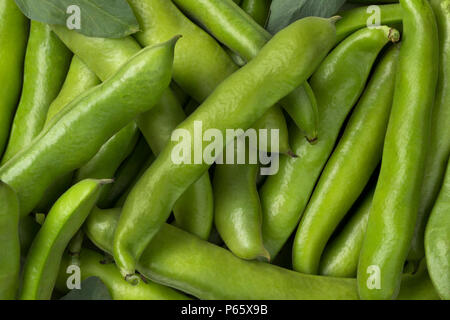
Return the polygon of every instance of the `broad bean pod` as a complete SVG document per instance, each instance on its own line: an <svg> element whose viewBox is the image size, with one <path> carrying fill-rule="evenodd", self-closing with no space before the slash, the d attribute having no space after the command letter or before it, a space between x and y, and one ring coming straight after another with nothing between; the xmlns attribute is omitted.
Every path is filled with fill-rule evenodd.
<svg viewBox="0 0 450 320"><path fill-rule="evenodd" d="M137 54L115 74L102 84L92 89L71 103L54 118L48 128L41 133L28 148L22 151L0 168L0 178L16 190L20 200L21 208L21 216L27 215L36 205L47 188L57 179L79 167L93 157L100 147L114 134L129 123L139 114L152 108L170 83L173 57L173 49L177 39L175 38L169 42L142 50ZM100 115L103 121L99 121Z"/></svg>
<svg viewBox="0 0 450 320"><path fill-rule="evenodd" d="M100 194L101 186L105 183L109 183L112 181L100 180L85 180L76 184L60 197L54 205L47 216L44 223L36 236L28 253L23 272L23 284L21 290L20 299L25 300L37 300L50 299L56 281L59 268L64 252L71 239L81 227L87 217L96 203Z"/></svg>
<svg viewBox="0 0 450 320"><path fill-rule="evenodd" d="M216 38L242 57L248 62L254 58L265 44L271 39L272 35L262 27L240 8L230 0L174 0L174 2L208 29ZM300 88L289 94L287 98L280 102L296 123L304 132L309 141L314 142L317 138L317 128L319 120L317 106L314 100L311 102L307 98L312 97L304 95L304 91L312 93L310 88ZM309 87L309 84L305 82L304 86Z"/></svg>
<svg viewBox="0 0 450 320"><path fill-rule="evenodd" d="M34 138L40 133L44 126L49 106L58 94L66 76L71 60L71 53L51 30L50 26L36 21L32 21L25 59L24 74L22 93L13 122L7 146L1 163L4 164L23 149L30 145Z"/></svg>
<svg viewBox="0 0 450 320"><path fill-rule="evenodd" d="M366 235L361 252L357 273L359 294L362 299L394 299L399 291L401 276L414 233L420 201L421 190L424 177L427 148L430 135L431 118L434 102L438 75L439 47L438 31L433 11L427 0L400 0L403 11L403 30L404 34L401 49L393 105L384 146L382 164L369 218Z"/></svg>
<svg viewBox="0 0 450 320"><path fill-rule="evenodd" d="M423 183L416 227L410 251L408 256L408 260L420 260L425 255L424 246L424 234L429 215L439 192L439 188L442 183L445 171L446 161L450 155L450 46L450 0L431 0L430 3L434 11L437 20L439 37L440 51L438 89L437 87L436 98L432 117L431 134L431 138L429 142L429 151L427 156L425 177Z"/></svg>
<svg viewBox="0 0 450 320"><path fill-rule="evenodd" d="M298 224L322 170L333 150L342 125L363 91L373 65L379 53L388 42L400 40L398 30L382 27L377 29L363 29L356 32L335 48L314 73L311 79L311 85L318 98L318 103L321 116L319 130L320 138L316 145L310 145L299 131L294 128L291 132L291 140L293 151L300 158L293 158L281 157L279 173L268 178L260 191L263 213L263 236L265 247L274 258L287 240Z"/></svg>
<svg viewBox="0 0 450 320"><path fill-rule="evenodd" d="M196 111L177 128L194 138L194 128L200 120L204 130L214 129L224 137L227 129L247 129L279 100L308 78L326 55L335 41L334 19L306 18L293 24L272 38L255 59L226 79ZM131 192L124 206L124 211L121 217L114 242L114 256L123 276L128 277L134 275L136 261L152 238L167 219L175 202L184 191L207 171L210 165L202 157L200 165L187 163L175 164L171 158L179 143L171 140ZM191 141L187 146L193 155L195 141ZM226 137L221 143L222 147L235 138ZM206 146L202 144L198 151L203 153ZM267 64L271 64L272 68L266 68Z"/></svg>
<svg viewBox="0 0 450 320"><path fill-rule="evenodd" d="M301 220L296 235L293 248L293 269L303 273L317 274L323 250L330 237L364 189L374 171L381 161L384 142L394 95L395 78L400 50L399 46L394 46L383 57L374 71L365 91L359 101L338 144L323 170Z"/></svg>
<svg viewBox="0 0 450 320"><path fill-rule="evenodd" d="M2 85L0 88L0 160L2 156L10 133L11 125L20 95L23 77L23 65L27 42L29 29L29 21L20 11L14 2L9 0L0 0L0 46L2 49L0 53L0 82Z"/></svg>

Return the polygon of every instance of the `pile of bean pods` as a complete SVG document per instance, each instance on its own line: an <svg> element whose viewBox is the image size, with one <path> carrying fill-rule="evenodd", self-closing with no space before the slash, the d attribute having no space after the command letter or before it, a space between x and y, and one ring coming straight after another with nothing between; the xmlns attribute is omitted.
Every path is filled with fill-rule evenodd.
<svg viewBox="0 0 450 320"><path fill-rule="evenodd" d="M0 0L0 266L0 299L58 299L69 292L71 279L98 277L114 299L376 299L450 299L450 0L353 1L361 3L330 18L308 17L296 21L272 36L265 28L271 0L128 0L141 28L135 35L116 39L89 37L63 26L47 24L25 18L13 0ZM211 143L187 141L185 151L200 162L175 162L173 155L180 151L175 132L196 136L198 124L221 137L213 143L227 149L236 139L225 134L230 130L269 132L268 141L260 141L257 152L279 160L276 173L261 174L269 165L262 160L231 163L205 160L203 155L211 151ZM369 4L378 5L380 24L369 24Z"/></svg>

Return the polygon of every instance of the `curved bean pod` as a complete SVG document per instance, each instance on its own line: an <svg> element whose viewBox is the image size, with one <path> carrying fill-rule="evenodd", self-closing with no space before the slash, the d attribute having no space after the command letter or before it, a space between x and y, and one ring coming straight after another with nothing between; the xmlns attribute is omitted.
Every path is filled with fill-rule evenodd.
<svg viewBox="0 0 450 320"><path fill-rule="evenodd" d="M401 49L394 100L385 142L381 170L375 193L358 267L358 288L361 299L394 299L398 293L404 264L410 247L418 212L430 131L431 118L437 84L439 53L439 45L437 26L431 6L426 0L401 0L400 3L404 12L403 23L404 38Z"/></svg>
<svg viewBox="0 0 450 320"><path fill-rule="evenodd" d="M253 261L246 261L238 258L229 251L193 236L175 227L165 224L152 242L146 249L137 266L142 275L153 281L175 288L201 299L265 300L276 299L294 300L302 299L307 300L322 299L357 299L356 280L348 279L307 275L302 274L261 262ZM107 252L112 253L114 233L121 213L120 208L106 211L94 210L88 219L85 225L86 234L98 247ZM408 275L404 277L403 289L399 297L403 299L434 299L438 297L430 281L425 269L413 276Z"/></svg>
<svg viewBox="0 0 450 320"><path fill-rule="evenodd" d="M100 194L101 186L105 183L109 183L112 181L100 180L85 180L70 188L54 205L47 216L30 249L25 264L23 274L23 283L20 296L21 300L37 300L50 299L57 277L57 275L64 251L72 238L81 227L85 220L96 203Z"/></svg>
<svg viewBox="0 0 450 320"><path fill-rule="evenodd" d="M277 175L268 178L260 191L263 213L263 236L265 247L274 258L297 226L322 170L334 147L342 125L350 111L359 98L365 86L374 62L382 48L390 41L398 41L400 35L396 30L385 27L377 29L363 29L350 36L332 51L311 78L311 85L317 96L321 119L318 133L321 138L316 145L312 146L304 139L302 133L294 129L291 133L291 142L294 148L294 152L299 158L290 159L286 157L280 158L280 169Z"/></svg>
<svg viewBox="0 0 450 320"><path fill-rule="evenodd" d="M36 205L47 188L57 179L79 167L93 157L100 147L115 133L125 126L137 116L153 107L170 83L174 48L176 38L166 43L142 50L120 69L117 73L102 84L92 89L71 103L52 120L52 125L41 133L28 148L18 154L0 169L0 179L12 186L19 196L22 216L28 214ZM58 160L58 166L53 164ZM102 121L98 120L101 115Z"/></svg>
<svg viewBox="0 0 450 320"><path fill-rule="evenodd" d="M2 85L0 88L0 160L2 156L10 133L11 125L20 95L23 77L23 65L29 29L29 21L20 11L14 2L9 0L0 0L0 46L2 49L0 53L0 82Z"/></svg>
<svg viewBox="0 0 450 320"><path fill-rule="evenodd" d="M6 184L0 181L0 249L2 253L0 257L0 300L11 300L16 298L19 281L20 261L19 219L19 202L16 193Z"/></svg>
<svg viewBox="0 0 450 320"><path fill-rule="evenodd" d="M177 128L194 138L194 128L200 120L204 130L217 129L224 138L226 129L247 129L281 98L307 79L329 51L335 40L334 19L306 18L295 23L273 37L256 58L225 80L201 106ZM184 191L208 170L209 164L203 162L193 165L188 163L176 164L172 162L172 155L179 143L171 140L131 192L124 206L124 211L121 217L114 242L114 256L123 276L134 275L136 261L152 238L167 219L175 202ZM188 147L192 155L194 147L193 143L189 143ZM226 145L233 138L227 137L222 145ZM203 152L206 146L202 145L199 151ZM266 68L267 64L271 64L273 68Z"/></svg>
<svg viewBox="0 0 450 320"><path fill-rule="evenodd" d="M175 51L174 70L174 79L182 89L198 102L203 102L216 88L219 84L239 68L215 39L189 20L171 1L161 0L128 0L134 10L143 31L135 34L139 42L144 46L152 45L168 39L178 34L183 35ZM274 125L275 129L279 129L280 147L285 148L278 150L286 153L290 152L286 123L282 111L276 108L273 112L262 115L262 123Z"/></svg>
<svg viewBox="0 0 450 320"><path fill-rule="evenodd" d="M442 299L450 300L450 160L445 178L442 188L433 209L427 224L425 235L425 241L426 259L431 278L436 289Z"/></svg>
<svg viewBox="0 0 450 320"><path fill-rule="evenodd" d="M13 122L7 147L1 163L4 164L16 154L31 144L32 140L40 133L43 128L49 106L58 94L64 81L70 64L71 54L70 52L51 30L50 26L36 21L31 22L30 34L25 58L24 77L22 95Z"/></svg>
<svg viewBox="0 0 450 320"><path fill-rule="evenodd" d="M424 237L425 229L428 219L442 183L445 171L446 161L450 155L450 46L450 0L431 0L431 4L437 19L439 36L440 50L438 88L436 94L436 99L433 111L431 131L431 140L428 142L429 150L427 157L425 177L423 182L422 191L416 227L409 255L407 260L420 260L424 255Z"/></svg>
<svg viewBox="0 0 450 320"><path fill-rule="evenodd" d="M63 27L54 26L54 30L66 45L88 65L101 79L105 79L131 56L139 51L140 45L132 38L112 39L90 38L73 31L70 31ZM185 116L178 100L171 90L165 90L153 110L142 114L136 119L141 131L149 144L154 154L158 154L168 141L172 132L180 122L184 120ZM181 227L202 237L208 237L213 221L212 191L208 173L198 181L182 197L186 200L180 200L181 205L175 210ZM176 49L175 55L180 50ZM196 203L191 199L197 199Z"/></svg>
<svg viewBox="0 0 450 320"><path fill-rule="evenodd" d="M354 9L346 11L340 13L342 19L337 22L336 26L338 42L340 42L348 36L359 29L363 28L368 26L369 18L373 15L372 11L368 12L368 7L359 7ZM381 5L377 6L379 10L380 18L380 24L385 25L394 26L402 23L402 10L399 4L388 4L386 5Z"/></svg>
<svg viewBox="0 0 450 320"><path fill-rule="evenodd" d="M382 158L383 146L393 99L397 66L400 50L399 46L394 46L386 54L375 69L367 88L358 102L341 139L324 169L306 208L297 230L293 248L293 264L294 270L304 273L317 274L323 250L331 235L354 203L359 197Z"/></svg>
<svg viewBox="0 0 450 320"><path fill-rule="evenodd" d="M328 243L321 258L320 265L319 274L337 277L356 278L356 275L359 257L367 226L367 223L372 202L374 190L374 187L357 203L351 218L337 236Z"/></svg>
<svg viewBox="0 0 450 320"><path fill-rule="evenodd" d="M272 35L257 23L231 0L174 0L175 3L204 25L217 39L242 57L247 61L251 61L258 53L265 44L271 39ZM282 105L300 128L304 131L308 140L314 142L317 138L317 129L319 118L317 107L315 103L309 103L298 89L288 95L289 96L281 101ZM309 86L306 82L303 86Z"/></svg>

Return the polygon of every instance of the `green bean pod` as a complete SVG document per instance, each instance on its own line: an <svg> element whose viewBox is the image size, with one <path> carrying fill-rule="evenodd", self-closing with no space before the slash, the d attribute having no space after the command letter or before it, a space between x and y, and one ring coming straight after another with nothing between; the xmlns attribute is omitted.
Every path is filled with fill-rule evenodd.
<svg viewBox="0 0 450 320"><path fill-rule="evenodd" d="M294 148L293 152L300 158L281 157L279 173L268 178L260 191L263 213L263 236L265 247L274 258L287 240L296 227L303 213L322 170L333 150L341 128L348 114L361 95L363 91L373 65L379 53L389 41L398 41L399 37L397 30L386 27L375 29L362 29L350 36L332 51L311 78L311 85L318 98L318 103L321 116L319 131L320 138L316 145L312 146L304 139L302 134L294 128L291 133L291 142Z"/></svg>
<svg viewBox="0 0 450 320"><path fill-rule="evenodd" d="M247 13L260 25L264 27L267 21L269 15L271 3L271 0L244 0L240 6Z"/></svg>
<svg viewBox="0 0 450 320"><path fill-rule="evenodd" d="M145 276L153 281L175 288L201 299L357 299L356 290L354 280L348 279L329 278L305 275L260 262L243 260L237 257L227 250L202 240L168 224L164 224L159 232L144 253L138 264L138 270ZM85 224L86 233L91 241L104 251L111 253L113 248L113 237L121 212L121 208L110 210L94 210Z"/></svg>
<svg viewBox="0 0 450 320"><path fill-rule="evenodd" d="M410 260L420 260L424 255L424 237L425 229L428 219L442 183L445 171L446 161L450 155L450 108L448 107L450 104L450 0L432 0L430 3L434 11L438 24L440 51L438 88L436 94L436 99L432 117L431 136L431 140L428 142L429 150L427 157L425 177L423 183L421 198L417 220L417 224L408 258Z"/></svg>
<svg viewBox="0 0 450 320"><path fill-rule="evenodd" d="M0 90L0 160L2 156L10 133L11 125L20 95L23 77L23 65L29 29L29 21L20 11L14 2L10 0L0 0L0 46L2 49L0 53L0 83L2 83Z"/></svg>
<svg viewBox="0 0 450 320"><path fill-rule="evenodd" d="M393 99L398 58L400 51L399 46L394 46L386 54L377 66L365 91L360 99L338 144L322 173L304 213L297 230L293 248L293 264L294 270L304 273L317 274L323 250L330 237L362 192L382 158L383 146Z"/></svg>
<svg viewBox="0 0 450 320"><path fill-rule="evenodd" d="M16 298L19 281L20 261L19 219L19 202L16 193L6 184L0 181L0 249L2 253L0 257L0 300L12 300Z"/></svg>
<svg viewBox="0 0 450 320"><path fill-rule="evenodd" d="M71 56L70 52L51 30L50 26L33 20L31 24L29 40L25 58L24 76L22 94L12 125L10 136L6 150L2 160L2 165L9 160L16 154L31 144L32 140L40 133L43 128L49 106L58 94L65 79L70 62Z"/></svg>
<svg viewBox="0 0 450 320"><path fill-rule="evenodd" d="M173 210L175 217L175 224L179 227L198 236L203 239L207 239L210 234L214 219L213 192L208 171L203 176L188 188L180 197L174 205ZM159 155L165 146L169 141L173 130L186 118L185 114L175 95L170 91L166 91L155 108L140 116L137 121L143 134L155 155Z"/></svg>
<svg viewBox="0 0 450 320"><path fill-rule="evenodd" d="M256 185L256 179L259 169L259 165L254 164L230 165L225 164L216 166L213 185L214 189L215 225L221 237L231 252L242 259L251 260L258 259L270 260L270 256L263 246L262 233L261 229L262 223L261 206Z"/></svg>
<svg viewBox="0 0 450 320"><path fill-rule="evenodd" d="M99 84L101 81L77 56L73 56L66 78L58 95L49 107L46 120L45 127L47 126L51 119L67 105L80 95L86 91Z"/></svg>
<svg viewBox="0 0 450 320"><path fill-rule="evenodd" d="M350 3L367 4L375 4L392 3L397 3L400 1L398 0L349 0Z"/></svg>
<svg viewBox="0 0 450 320"><path fill-rule="evenodd" d="M133 120L141 113L151 109L159 99L163 91L167 89L171 78L173 51L177 38L166 43L142 50L131 59L115 74L102 84L90 90L67 106L52 120L52 124L38 136L28 148L18 154L0 169L0 178L16 190L20 200L22 217L28 214L36 205L47 188L57 179L79 167L91 159L104 143L114 134Z"/></svg>
<svg viewBox="0 0 450 320"><path fill-rule="evenodd" d="M369 7L360 7L340 13L342 19L337 22L336 25L338 43L354 32L362 28L367 27L369 22L376 23L376 21L368 20L374 15L374 11L368 11ZM383 25L395 26L402 23L402 10L399 4L389 4L385 5L376 6L379 11L380 24Z"/></svg>
<svg viewBox="0 0 450 320"><path fill-rule="evenodd" d="M336 237L328 243L322 255L320 263L319 274L329 276L351 278L355 278L356 276L358 261L367 226L368 219L373 197L374 189L372 189L357 202L351 217L342 230L340 230Z"/></svg>
<svg viewBox="0 0 450 320"><path fill-rule="evenodd" d="M130 154L133 150L139 138L140 133L137 124L133 121L108 140L99 150L93 158L89 160L86 164L76 171L74 178L76 182L86 179L113 179L115 173L122 163ZM99 201L101 201L106 194L108 188L104 189Z"/></svg>
<svg viewBox="0 0 450 320"><path fill-rule="evenodd" d="M25 300L46 300L50 299L56 281L59 268L64 251L72 238L81 227L85 220L96 203L100 194L101 185L112 182L105 180L85 180L70 188L54 205L47 216L30 249L25 264L23 274L23 284L21 290L20 299Z"/></svg>
<svg viewBox="0 0 450 320"><path fill-rule="evenodd" d="M233 51L237 53L247 61L252 60L272 36L238 6L230 0L174 0L175 3L192 16L203 25L220 41ZM314 142L317 138L317 128L319 120L318 112L316 104L304 100L305 96L299 89L291 93L287 98L280 102L296 123L305 133L308 140ZM306 82L303 86L309 86Z"/></svg>
<svg viewBox="0 0 450 320"><path fill-rule="evenodd" d="M62 27L54 26L54 30L66 45L88 65L101 79L105 79L131 56L139 51L140 45L132 38L112 39L90 38ZM186 118L180 104L171 90L165 90L156 106L150 112L141 114L137 119L139 127L150 146L154 154L158 154L170 138L171 132ZM175 210L176 214L181 226L187 230L193 232L201 237L207 237L211 229L213 218L212 192L208 174L195 183L184 198L188 203L179 210ZM176 49L175 55L180 50ZM198 203L191 200L197 199Z"/></svg>
<svg viewBox="0 0 450 320"><path fill-rule="evenodd" d="M112 263L105 263L102 255L88 249L82 249L80 256L80 268L82 281L90 277L97 277L106 285L113 300L188 300L189 298L181 293L167 287L151 282L146 283L142 282L135 286L131 285L124 280L116 266ZM61 264L60 270L56 287L62 292L67 292L67 286L66 284L67 278L71 275L66 273L67 268L71 265L71 261L68 255L65 255Z"/></svg>
<svg viewBox="0 0 450 320"><path fill-rule="evenodd" d="M437 84L439 53L439 43L436 23L431 6L426 0L400 0L403 12L404 37L401 49L393 105L384 146L381 170L375 193L358 267L358 288L361 299L392 299L397 296L404 264L410 247L418 212L421 190L425 169L425 163L430 132L431 118Z"/></svg>
<svg viewBox="0 0 450 320"><path fill-rule="evenodd" d="M51 121L64 107L86 91L99 84L100 80L77 56L73 56L71 64L63 85L58 95L49 107L45 124L44 127L44 131L46 129ZM54 183L45 193L38 205L34 210L38 212L47 212L58 198L71 186L74 173L71 172Z"/></svg>
<svg viewBox="0 0 450 320"><path fill-rule="evenodd" d="M114 176L114 182L111 186L103 200L100 198L98 206L101 208L109 208L113 207L115 203L131 184L134 180L146 162L152 155L152 153L145 139L141 137L132 153L123 163L118 169Z"/></svg>
<svg viewBox="0 0 450 320"><path fill-rule="evenodd" d="M310 76L326 55L335 41L334 19L306 18L294 23L271 39L255 59L226 79L196 111L177 128L188 136L193 138L195 128L201 123L203 132L213 128L225 138L227 129L247 129L272 106ZM124 277L134 275L136 261L151 240L169 216L175 202L184 191L207 171L210 165L204 162L203 156L193 160L201 160L194 164L190 164L191 159L178 164L174 163L172 156L177 152L180 142L170 141L152 165L133 189L124 205L124 211L121 217L114 242L114 257ZM186 145L193 156L195 149L202 154L207 146L202 143L200 148L196 148L195 138ZM235 139L229 136L220 141L223 146ZM269 63L272 67L266 68Z"/></svg>
<svg viewBox="0 0 450 320"><path fill-rule="evenodd" d="M215 89L225 79L239 68L215 39L189 20L171 1L161 0L128 0L135 13L142 29L136 36L141 45L146 46L165 41L178 34L183 36L180 40L175 52L174 69L174 79L181 88L194 99L199 102L203 102ZM280 140L280 151L287 153L290 151L288 136L285 120L281 110L277 109L272 112L263 115L262 123L273 125L275 129L280 130L279 136Z"/></svg>
<svg viewBox="0 0 450 320"><path fill-rule="evenodd" d="M175 227L165 224L152 242L146 249L137 266L142 275L158 283L181 290L200 299L241 300L259 300L282 299L286 300L343 299L358 299L355 279L349 279L306 275L262 262L252 261L246 261L238 258L229 251L193 236ZM94 210L86 222L85 229L90 240L103 250L112 253L114 232L118 222L121 212L118 208L111 210ZM436 299L437 295L425 270L421 269L421 272L413 276L405 276L402 291L399 298L406 299Z"/></svg>
<svg viewBox="0 0 450 320"><path fill-rule="evenodd" d="M450 160L449 163L442 188L433 209L427 224L425 235L425 241L426 259L431 278L436 289L442 299L450 300Z"/></svg>

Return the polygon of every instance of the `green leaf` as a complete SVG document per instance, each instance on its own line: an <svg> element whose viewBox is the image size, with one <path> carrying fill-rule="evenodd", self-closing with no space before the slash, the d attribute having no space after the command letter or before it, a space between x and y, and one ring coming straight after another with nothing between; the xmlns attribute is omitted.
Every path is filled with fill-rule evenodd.
<svg viewBox="0 0 450 320"><path fill-rule="evenodd" d="M66 25L70 22L78 21L73 18L79 18L80 24L75 26L75 30L85 35L93 37L114 38L124 37L139 31L139 26L131 8L126 0L14 0L23 13L30 19L50 24ZM68 11L69 8L79 8L79 16L76 11Z"/></svg>
<svg viewBox="0 0 450 320"><path fill-rule="evenodd" d="M71 290L68 294L61 298L61 300L113 300L107 288L99 278L95 277L89 277L81 283L81 289L77 290L78 289Z"/></svg>
<svg viewBox="0 0 450 320"><path fill-rule="evenodd" d="M293 22L299 19L310 16L327 17L333 16L342 6L347 0L272 0L271 13L267 27L268 31L274 34L287 26Z"/></svg>

